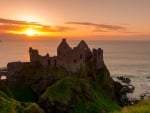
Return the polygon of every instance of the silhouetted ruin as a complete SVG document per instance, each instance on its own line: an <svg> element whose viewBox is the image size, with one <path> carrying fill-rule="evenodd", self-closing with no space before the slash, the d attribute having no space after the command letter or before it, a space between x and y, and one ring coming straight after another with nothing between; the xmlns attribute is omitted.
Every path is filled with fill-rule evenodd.
<svg viewBox="0 0 150 113"><path fill-rule="evenodd" d="M94 63L98 69L102 68L104 66L103 55L103 50L101 48L97 49L93 49L93 51L91 51L87 44L82 40L76 47L72 48L70 47L66 41L66 39L63 39L61 43L59 45L57 49L57 56L52 56L52 57L47 54L44 56L39 55L39 54L38 50L30 48L29 49L30 59L30 63L33 65L37 65L39 64L46 67L49 66L62 67L66 69L66 70L71 72L75 72L81 68L81 67L84 68L84 66L89 65L91 64L89 63Z"/></svg>

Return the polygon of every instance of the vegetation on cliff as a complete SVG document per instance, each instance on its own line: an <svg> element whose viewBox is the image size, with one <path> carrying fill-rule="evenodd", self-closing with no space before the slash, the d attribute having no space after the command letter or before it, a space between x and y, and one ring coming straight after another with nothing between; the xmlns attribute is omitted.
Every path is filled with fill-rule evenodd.
<svg viewBox="0 0 150 113"><path fill-rule="evenodd" d="M8 97L7 95L0 91L0 113L44 113L44 111L35 103L22 103L13 99L13 98Z"/></svg>
<svg viewBox="0 0 150 113"><path fill-rule="evenodd" d="M45 109L47 113L98 113L102 111L108 112L116 110L120 109L119 108L119 106L114 102L105 94L101 88L97 86L98 85L94 83L90 83L88 80L81 78L83 79L72 78L74 77L70 77L59 81L51 86L45 91L41 97L40 102L41 106Z"/></svg>
<svg viewBox="0 0 150 113"><path fill-rule="evenodd" d="M115 100L115 94L114 90L113 81L110 76L109 72L105 66L101 69L97 69L93 66L84 68L82 68L78 71L75 73L71 73L67 72L64 68L52 68L54 67L45 68L41 66L35 67L33 67L27 64L25 64L21 69L20 71L14 72L13 76L10 76L8 81L5 83L3 83L3 87L0 88L2 90L9 96L17 100L16 102L20 101L23 102L35 102L40 105L40 107L44 109L46 113L98 113L103 111L108 112L109 112L121 109L120 108L116 103L114 100Z"/></svg>
<svg viewBox="0 0 150 113"><path fill-rule="evenodd" d="M144 100L134 105L122 108L122 110L117 112L113 112L116 113L150 113L150 100Z"/></svg>
<svg viewBox="0 0 150 113"><path fill-rule="evenodd" d="M0 91L2 91L7 95L12 98L13 98L18 101L25 102L37 102L38 98L37 94L34 92L30 86L26 85L23 83L12 82L8 83L5 81L1 81L0 84Z"/></svg>
<svg viewBox="0 0 150 113"><path fill-rule="evenodd" d="M82 68L75 73L71 73L67 72L64 68L50 68L52 67L47 68L39 66L40 67L33 67L27 64L23 66L21 70L16 72L10 77L8 81L0 81L0 113L113 113L149 113L150 100L142 102L136 105L129 107L120 108L116 101L116 93L114 87L114 82L110 76L110 74L106 66L100 69L96 69L93 64L91 67Z"/></svg>

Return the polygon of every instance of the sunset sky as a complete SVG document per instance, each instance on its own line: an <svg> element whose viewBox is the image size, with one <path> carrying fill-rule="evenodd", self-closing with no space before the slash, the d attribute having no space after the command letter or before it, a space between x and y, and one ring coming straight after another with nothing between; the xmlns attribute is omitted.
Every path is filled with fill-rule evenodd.
<svg viewBox="0 0 150 113"><path fill-rule="evenodd" d="M61 37L59 38L65 37L75 39L79 38L88 39L107 39L111 40L116 39L150 40L150 0L0 0L0 40L13 40L22 39L20 40L27 39L27 40L34 39L45 39L54 38Z"/></svg>

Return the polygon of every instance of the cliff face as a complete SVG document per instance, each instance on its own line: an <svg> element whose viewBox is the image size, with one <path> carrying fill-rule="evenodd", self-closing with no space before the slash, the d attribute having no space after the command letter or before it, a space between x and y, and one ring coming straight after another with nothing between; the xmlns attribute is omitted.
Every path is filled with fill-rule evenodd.
<svg viewBox="0 0 150 113"><path fill-rule="evenodd" d="M16 66L16 63L11 63L7 65L9 66L8 70L9 72L8 81L11 82L17 82L19 83L28 85L32 87L35 92L39 95L40 95L46 90L48 86L50 86L58 81L67 77L79 78L87 79L92 82L95 83L95 82L98 83L99 86L105 90L108 95L110 95L110 97L115 98L114 90L114 86L112 78L110 76L109 72L105 66L103 68L99 69L96 68L95 65L90 65L90 67L86 66L87 67L82 68L76 72L75 73L69 72L64 68L60 67L52 67L46 68L42 66L33 67L33 66L27 63L18 63ZM17 69L15 68L18 67Z"/></svg>
<svg viewBox="0 0 150 113"><path fill-rule="evenodd" d="M47 68L41 67L33 67L29 65L27 65L23 67L21 71L15 72L15 73L13 77L9 82L13 81L13 83L17 83L18 85L23 84L31 87L38 97L39 97L38 102L41 107L47 112L45 113L68 113L77 112L80 108L81 112L86 111L85 113L99 113L99 111L105 111L109 112L113 110L120 108L112 101L115 101L115 96L113 80L111 78L109 72L106 67L99 69L94 68L94 66L84 68L75 73L70 73L63 68L49 68L47 72ZM108 105L111 104L111 107Z"/></svg>

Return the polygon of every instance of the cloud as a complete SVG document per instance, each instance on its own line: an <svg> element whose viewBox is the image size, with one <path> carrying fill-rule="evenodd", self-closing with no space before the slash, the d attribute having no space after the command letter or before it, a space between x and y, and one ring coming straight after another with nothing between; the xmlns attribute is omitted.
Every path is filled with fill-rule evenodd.
<svg viewBox="0 0 150 113"><path fill-rule="evenodd" d="M41 24L37 22L30 22L17 20L12 20L8 19L0 18L0 24L4 24L7 25L5 24L10 25L19 25L23 26L28 25L32 25L41 26Z"/></svg>
<svg viewBox="0 0 150 113"><path fill-rule="evenodd" d="M125 33L134 34L141 33L143 32L138 32L125 30L123 31L118 31L121 33Z"/></svg>
<svg viewBox="0 0 150 113"><path fill-rule="evenodd" d="M123 31L127 29L126 27L115 25L102 24L98 24L89 22L77 22L71 21L73 22L67 22L64 24L70 24L77 25L81 25L86 26L95 27L95 29L94 31L98 32L97 31L101 32L112 31L119 31L119 30Z"/></svg>
<svg viewBox="0 0 150 113"><path fill-rule="evenodd" d="M73 30L71 29L73 28L61 26L50 26L41 24L37 22L30 22L17 20L13 20L0 18L0 31L1 33L5 33L9 31L19 31L23 29L25 29L29 27L35 28L36 29L40 31L47 32L64 32L69 30Z"/></svg>
<svg viewBox="0 0 150 113"><path fill-rule="evenodd" d="M41 30L42 28L43 30L49 32L47 31L56 32L63 32L68 31L73 29L73 28L61 26L42 26Z"/></svg>
<svg viewBox="0 0 150 113"><path fill-rule="evenodd" d="M23 28L23 27L16 25L0 25L0 31L4 31L8 32L6 31L17 30L15 31L20 30Z"/></svg>

